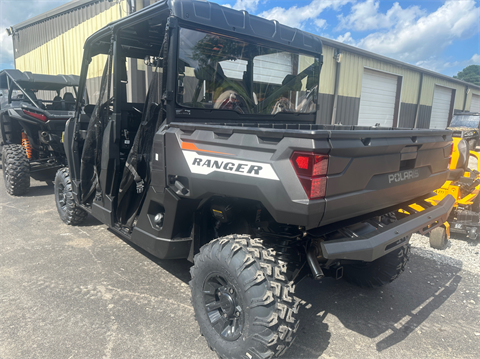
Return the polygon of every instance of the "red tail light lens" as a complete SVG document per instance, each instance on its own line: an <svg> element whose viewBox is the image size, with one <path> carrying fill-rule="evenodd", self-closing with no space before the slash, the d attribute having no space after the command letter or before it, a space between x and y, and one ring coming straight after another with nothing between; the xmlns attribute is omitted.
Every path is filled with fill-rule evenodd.
<svg viewBox="0 0 480 359"><path fill-rule="evenodd" d="M300 181L309 199L317 199L325 197L326 187L326 177L328 165L328 155L322 155L306 152L299 152L295 151L291 157L291 162Z"/></svg>
<svg viewBox="0 0 480 359"><path fill-rule="evenodd" d="M24 113L30 116L40 120L44 122L48 121L47 120L47 117L45 115L38 113L30 112L32 111L23 110Z"/></svg>

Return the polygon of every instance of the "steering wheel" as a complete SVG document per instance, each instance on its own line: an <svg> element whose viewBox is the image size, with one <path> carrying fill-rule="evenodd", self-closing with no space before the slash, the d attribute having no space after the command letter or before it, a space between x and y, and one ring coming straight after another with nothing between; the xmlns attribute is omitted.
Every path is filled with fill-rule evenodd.
<svg viewBox="0 0 480 359"><path fill-rule="evenodd" d="M232 110L237 112L241 114L244 114L248 112L248 106L246 100L237 92L233 90L227 90L220 95L215 102L214 107L215 109Z"/></svg>

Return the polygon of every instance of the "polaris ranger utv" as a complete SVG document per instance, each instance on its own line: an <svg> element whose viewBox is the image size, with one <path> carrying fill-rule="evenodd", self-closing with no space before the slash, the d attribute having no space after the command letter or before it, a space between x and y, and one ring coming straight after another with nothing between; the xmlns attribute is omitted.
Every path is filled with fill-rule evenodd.
<svg viewBox="0 0 480 359"><path fill-rule="evenodd" d="M92 111L83 110L77 100L75 117L67 122L64 145L69 166L58 171L55 182L55 197L59 215L66 224L80 224L89 213L120 235L161 259L187 258L195 263L191 270L192 303L201 333L220 358L269 358L281 355L292 343L298 328L297 314L299 301L294 295L295 284L306 276L343 278L363 287L377 287L392 281L405 269L409 254L409 240L412 232L425 232L445 222L455 200L450 196L421 212L398 211L429 196L447 180L452 138L449 130L417 130L316 124L319 77L322 63L322 43L317 37L249 14L203 1L179 0L159 2L111 24L89 37L85 44L79 91L85 88L90 67L105 62L98 103ZM145 103L133 103L127 95L126 85L134 76L128 73L141 59L146 64L144 76L151 79Z"/></svg>
<svg viewBox="0 0 480 359"><path fill-rule="evenodd" d="M66 164L62 136L67 119L75 114L74 110L79 80L78 76L32 74L31 72L22 72L18 70L11 69L0 71L0 145L3 146L2 152L3 172L7 192L12 195L24 195L30 187L30 176L41 179L53 180L55 171Z"/></svg>

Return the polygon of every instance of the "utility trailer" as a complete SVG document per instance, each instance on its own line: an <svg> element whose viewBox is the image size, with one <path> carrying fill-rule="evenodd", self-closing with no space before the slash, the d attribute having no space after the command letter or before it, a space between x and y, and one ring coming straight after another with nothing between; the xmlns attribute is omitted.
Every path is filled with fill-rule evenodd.
<svg viewBox="0 0 480 359"><path fill-rule="evenodd" d="M415 232L425 233L446 221L455 200L450 196L421 212L407 214L405 210L411 203L420 203L447 180L452 141L451 131L329 125L319 125L318 89L322 58L322 44L318 37L284 25L204 1L161 1L103 28L86 40L79 91L85 88L90 65L101 60L105 63L98 103L93 109L84 109L77 100L75 117L66 124L65 145L68 166L58 171L55 182L55 195L58 211L65 224L80 224L89 213L125 238L161 259L187 258L194 263L191 272L192 303L201 333L220 358L267 358L282 355L293 341L298 328L297 316L299 301L294 295L295 284L306 276L343 278L363 287L376 287L389 283L404 271L409 255L409 238ZM152 75L145 103L133 103L127 95L128 63L143 61Z"/></svg>

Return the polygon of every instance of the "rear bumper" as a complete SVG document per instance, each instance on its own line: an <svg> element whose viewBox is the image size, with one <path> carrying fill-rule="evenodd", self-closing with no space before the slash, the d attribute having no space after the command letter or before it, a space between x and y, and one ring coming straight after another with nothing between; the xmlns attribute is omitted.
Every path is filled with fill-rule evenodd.
<svg viewBox="0 0 480 359"><path fill-rule="evenodd" d="M411 215L370 233L370 234L353 239L349 238L321 242L321 246L323 257L330 260L335 259L358 260L370 262L375 260L396 249L406 244L409 239L409 235L416 232L427 233L435 227L447 221L449 215L456 200L451 195L447 195L443 200L436 205L425 210ZM428 228L428 226L436 223L437 225Z"/></svg>

